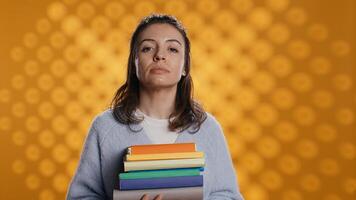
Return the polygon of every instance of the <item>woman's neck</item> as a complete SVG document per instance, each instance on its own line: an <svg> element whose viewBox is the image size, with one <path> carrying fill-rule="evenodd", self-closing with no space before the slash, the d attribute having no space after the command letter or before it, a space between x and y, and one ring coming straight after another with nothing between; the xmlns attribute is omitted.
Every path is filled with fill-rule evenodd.
<svg viewBox="0 0 356 200"><path fill-rule="evenodd" d="M152 90L148 89L141 89L140 92L140 102L138 106L139 109L144 113L149 116L153 118L162 119L168 119L171 113L174 111L175 105L176 92L177 88L175 87L173 88L165 88Z"/></svg>

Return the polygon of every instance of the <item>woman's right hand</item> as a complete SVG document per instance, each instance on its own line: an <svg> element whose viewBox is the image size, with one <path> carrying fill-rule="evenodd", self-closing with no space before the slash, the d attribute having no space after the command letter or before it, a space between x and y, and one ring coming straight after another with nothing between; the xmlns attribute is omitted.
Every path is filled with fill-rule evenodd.
<svg viewBox="0 0 356 200"><path fill-rule="evenodd" d="M140 200L149 200L149 195L148 194L144 194L141 198ZM153 200L163 200L162 197L163 199L163 195L161 194L157 195Z"/></svg>

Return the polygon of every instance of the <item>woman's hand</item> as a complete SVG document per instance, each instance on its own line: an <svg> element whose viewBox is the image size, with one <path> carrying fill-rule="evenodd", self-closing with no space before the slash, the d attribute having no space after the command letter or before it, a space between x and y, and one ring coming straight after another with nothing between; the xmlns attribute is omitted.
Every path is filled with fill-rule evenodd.
<svg viewBox="0 0 356 200"><path fill-rule="evenodd" d="M156 196L153 200L162 200L163 196L164 195L160 194ZM141 199L139 200L149 200L149 195L145 194L141 197Z"/></svg>

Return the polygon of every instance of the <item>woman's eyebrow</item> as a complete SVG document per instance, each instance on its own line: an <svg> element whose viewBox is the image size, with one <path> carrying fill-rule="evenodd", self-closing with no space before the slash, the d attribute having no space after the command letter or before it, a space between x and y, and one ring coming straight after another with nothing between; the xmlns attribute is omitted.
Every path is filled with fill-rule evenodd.
<svg viewBox="0 0 356 200"><path fill-rule="evenodd" d="M148 39L144 39L137 45L141 45L141 44L146 41L153 42L157 42L153 39L147 38ZM165 41L168 42L176 42L180 45L182 45L181 42L177 41L179 40L173 39L169 39Z"/></svg>

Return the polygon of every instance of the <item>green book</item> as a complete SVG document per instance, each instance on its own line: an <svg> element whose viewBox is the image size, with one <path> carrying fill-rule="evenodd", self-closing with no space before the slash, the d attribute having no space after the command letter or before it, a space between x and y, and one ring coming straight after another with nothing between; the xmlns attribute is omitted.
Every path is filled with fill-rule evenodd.
<svg viewBox="0 0 356 200"><path fill-rule="evenodd" d="M122 179L133 179L152 178L172 177L185 176L196 176L200 175L201 170L198 168L194 168L196 169L182 169L162 170L156 170L140 171L121 173L119 174L119 178Z"/></svg>

